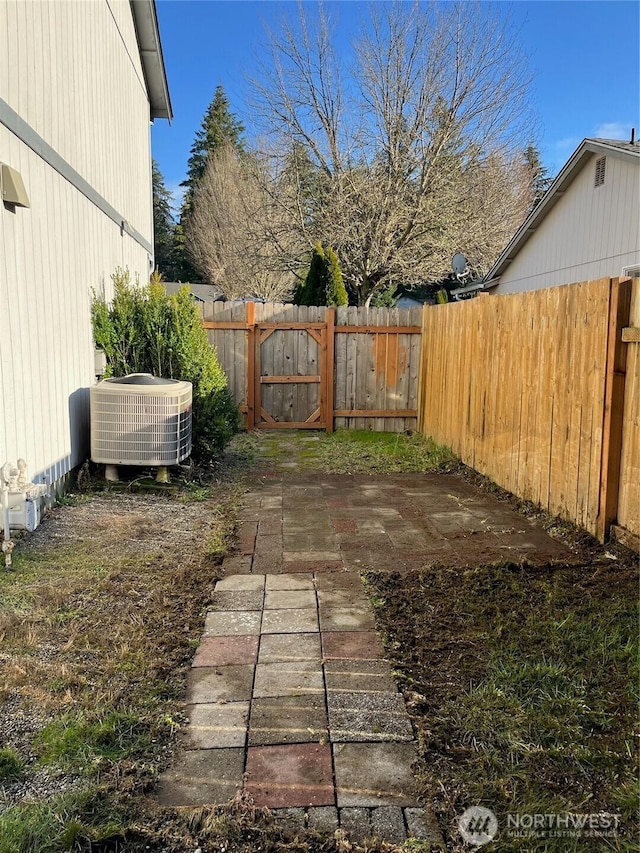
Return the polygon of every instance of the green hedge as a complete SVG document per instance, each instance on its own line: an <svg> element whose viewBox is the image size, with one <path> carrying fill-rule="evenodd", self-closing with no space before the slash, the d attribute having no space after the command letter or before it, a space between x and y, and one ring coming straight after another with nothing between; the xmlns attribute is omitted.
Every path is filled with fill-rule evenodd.
<svg viewBox="0 0 640 853"><path fill-rule="evenodd" d="M159 275L155 274L145 287L131 281L130 270L117 268L113 275L114 297L111 303L94 294L92 305L93 332L96 345L105 352L107 363L107 376L121 376L137 372L150 373L156 376L186 380L193 384L193 457L199 461L205 461L220 452L239 428L239 414L229 391L226 377L218 361L214 348L209 345L207 335L187 285L168 297Z"/></svg>

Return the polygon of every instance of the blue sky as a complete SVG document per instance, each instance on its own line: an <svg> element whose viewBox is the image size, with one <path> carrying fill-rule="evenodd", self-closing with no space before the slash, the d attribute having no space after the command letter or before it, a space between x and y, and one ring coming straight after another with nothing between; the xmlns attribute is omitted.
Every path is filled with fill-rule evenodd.
<svg viewBox="0 0 640 853"><path fill-rule="evenodd" d="M640 60L639 56L640 4L634 0L606 0L597 3L580 0L524 1L498 4L499 12L509 13L530 58L534 80L531 93L538 119L537 138L545 165L554 175L585 136L629 138L632 125L640 136ZM282 15L297 15L296 3L247 0L157 0L158 16L174 116L172 124L157 119L152 130L152 149L169 189L179 198L179 183L184 180L190 146L217 85L222 84L230 100L232 109L248 127L252 120L246 109L247 77L254 73L264 38L264 26L276 26ZM331 10L345 33L356 31L362 4L356 0L330 0Z"/></svg>

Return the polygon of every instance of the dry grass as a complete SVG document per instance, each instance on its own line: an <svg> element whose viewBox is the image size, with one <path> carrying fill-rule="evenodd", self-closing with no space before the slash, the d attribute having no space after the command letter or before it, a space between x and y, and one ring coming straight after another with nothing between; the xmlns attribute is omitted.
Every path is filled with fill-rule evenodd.
<svg viewBox="0 0 640 853"><path fill-rule="evenodd" d="M0 803L0 835L13 838L14 850L39 850L37 841L24 841L14 804L24 803L25 791L42 804L76 790L78 783L83 790L99 785L105 796L143 793L168 758L172 739L182 717L185 675L199 637L215 579L220 576L219 554L233 536L237 490L219 490L217 497L191 503L160 496L96 495L73 506L58 507L34 535L24 539L14 551L15 572L0 574L0 741L14 752L25 769L4 786ZM31 810L45 832L47 817L65 823L56 807ZM84 834L98 839L107 824L113 832L113 814ZM42 777L42 765L52 766L53 775Z"/></svg>

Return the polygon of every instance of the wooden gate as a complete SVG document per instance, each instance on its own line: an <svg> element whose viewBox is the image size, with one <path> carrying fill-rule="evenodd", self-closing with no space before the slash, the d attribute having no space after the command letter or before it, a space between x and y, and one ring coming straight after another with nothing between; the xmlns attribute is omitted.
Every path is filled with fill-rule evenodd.
<svg viewBox="0 0 640 853"><path fill-rule="evenodd" d="M420 362L422 309L392 309L347 307L331 308L272 303L207 303L202 306L203 323L228 378L229 387L249 429L324 429L330 432L336 427L396 432L415 429L417 424L418 373Z"/></svg>
<svg viewBox="0 0 640 853"><path fill-rule="evenodd" d="M326 429L328 422L328 369L327 322L301 322L257 323L254 328L254 346L255 350L254 367L254 411L253 426L257 428Z"/></svg>

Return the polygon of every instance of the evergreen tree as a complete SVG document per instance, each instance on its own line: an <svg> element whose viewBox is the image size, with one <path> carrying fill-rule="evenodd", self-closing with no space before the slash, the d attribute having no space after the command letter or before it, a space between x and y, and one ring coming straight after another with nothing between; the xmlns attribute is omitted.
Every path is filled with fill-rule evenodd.
<svg viewBox="0 0 640 853"><path fill-rule="evenodd" d="M196 132L194 141L190 150L190 156L187 166L187 179L181 184L186 188L185 201L183 210L188 210L192 201L195 185L204 173L209 154L219 149L223 143L229 141L242 153L243 149L242 136L245 128L230 110L230 104L222 86L218 84L212 101L204 114L200 129Z"/></svg>
<svg viewBox="0 0 640 853"><path fill-rule="evenodd" d="M176 275L179 281L198 282L203 281L203 276L187 253L186 244L186 235L189 230L189 215L197 183L204 174L209 155L217 150L226 142L230 141L239 152L243 152L243 140L244 126L230 110L230 104L222 86L217 85L213 99L203 117L200 129L196 131L187 166L187 179L180 185L186 188L179 223L176 229L174 248Z"/></svg>
<svg viewBox="0 0 640 853"><path fill-rule="evenodd" d="M172 263L172 267L174 274L173 280L181 282L196 283L202 283L203 277L193 264L187 251L184 224L188 217L188 213L183 210L180 221L175 225L173 246Z"/></svg>
<svg viewBox="0 0 640 853"><path fill-rule="evenodd" d="M348 304L348 298L337 255L331 248L324 249L319 241L313 248L309 270L305 279L294 295L294 304L312 306L339 306Z"/></svg>
<svg viewBox="0 0 640 853"><path fill-rule="evenodd" d="M299 287L294 296L294 303L299 305L316 306L325 304L324 300L326 292L326 269L324 252L321 244L319 241L314 247L312 253L309 270L303 284Z"/></svg>
<svg viewBox="0 0 640 853"><path fill-rule="evenodd" d="M525 164L530 171L533 199L532 209L536 207L548 189L552 181L548 174L548 170L543 164L541 158L539 149L531 142L524 151L524 156Z"/></svg>
<svg viewBox="0 0 640 853"><path fill-rule="evenodd" d="M175 262L174 251L175 225L171 208L172 195L165 185L163 176L154 158L152 165L153 213L155 266L165 280L174 280L175 276L174 266Z"/></svg>
<svg viewBox="0 0 640 853"><path fill-rule="evenodd" d="M344 284L341 269L337 255L329 246L325 251L326 279L327 277L326 294L326 299L325 304L328 306L341 306L348 305L348 295Z"/></svg>

